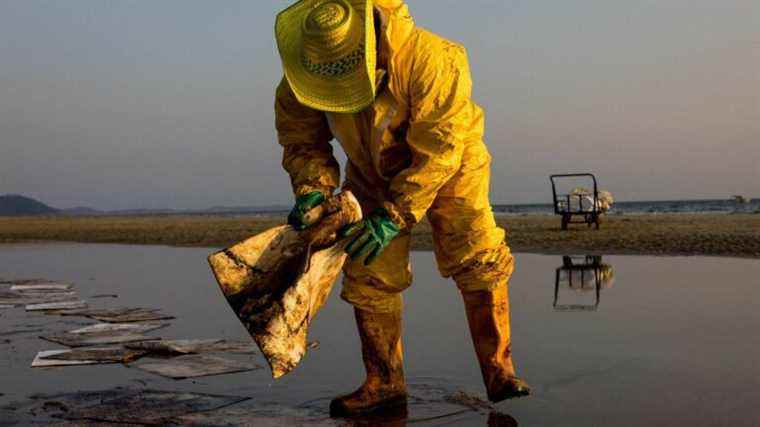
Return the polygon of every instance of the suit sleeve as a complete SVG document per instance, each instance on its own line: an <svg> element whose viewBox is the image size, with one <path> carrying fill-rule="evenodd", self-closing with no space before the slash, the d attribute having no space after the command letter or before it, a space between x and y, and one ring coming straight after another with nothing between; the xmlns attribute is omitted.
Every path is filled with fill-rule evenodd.
<svg viewBox="0 0 760 427"><path fill-rule="evenodd" d="M276 90L275 111L275 118L278 141L283 148L282 165L290 177L294 195L299 196L314 191L320 191L326 196L330 196L339 184L340 176L339 165L333 154L333 148L330 142L333 138L324 113L302 105L296 98L284 77Z"/></svg>
<svg viewBox="0 0 760 427"><path fill-rule="evenodd" d="M386 207L396 222L407 228L420 221L434 201L439 190L460 169L466 141L473 125L473 105L471 101L471 78L466 53L463 48L449 43L437 49L429 49L418 59L411 72L409 95L411 108L410 126L407 136L407 143L412 153L412 162L409 168L403 171L392 180L390 188L393 202Z"/></svg>

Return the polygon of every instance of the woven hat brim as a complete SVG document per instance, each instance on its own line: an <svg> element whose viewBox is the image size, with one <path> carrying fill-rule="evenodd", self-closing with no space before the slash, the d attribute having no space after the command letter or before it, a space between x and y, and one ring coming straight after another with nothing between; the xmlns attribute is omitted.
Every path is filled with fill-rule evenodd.
<svg viewBox="0 0 760 427"><path fill-rule="evenodd" d="M359 17L363 20L364 60L353 72L341 77L331 77L314 74L307 70L302 61L303 34L302 27L303 21L318 1L314 0L302 0L278 14L275 26L275 34L285 76L297 99L304 105L322 111L342 113L353 113L363 110L374 101L375 94L376 43L375 36L372 0L347 0Z"/></svg>

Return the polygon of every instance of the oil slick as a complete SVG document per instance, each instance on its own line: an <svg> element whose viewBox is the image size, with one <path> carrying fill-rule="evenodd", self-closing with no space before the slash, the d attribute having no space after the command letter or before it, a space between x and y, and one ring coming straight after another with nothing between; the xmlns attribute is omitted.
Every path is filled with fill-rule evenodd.
<svg viewBox="0 0 760 427"><path fill-rule="evenodd" d="M102 425L98 423L138 425L174 425L182 423L178 417L187 416L197 413L204 413L212 416L217 410L246 401L249 397L215 395L201 393L117 388L115 389L59 394L37 395L32 401L25 404L18 413L37 414L37 421L45 424L52 423L56 425ZM20 420L19 425L29 418L7 419L13 425ZM214 425L224 424L224 418L216 418ZM71 423L61 423L62 419Z"/></svg>
<svg viewBox="0 0 760 427"><path fill-rule="evenodd" d="M103 323L92 325L69 331L72 334L89 334L112 333L122 333L126 332L133 333L144 333L164 328L171 325L167 323L147 322L145 323Z"/></svg>
<svg viewBox="0 0 760 427"><path fill-rule="evenodd" d="M231 341L223 339L210 339L190 340L186 339L184 340L158 340L127 344L126 347L132 349L149 351L152 354L175 355L179 355L203 353L215 353L219 352L243 354L252 354L256 352L253 342Z"/></svg>
<svg viewBox="0 0 760 427"><path fill-rule="evenodd" d="M131 343L134 342L154 340L159 338L135 333L121 333L115 334L108 332L104 333L90 334L58 333L60 334L41 335L40 338L45 340L51 342L74 348L102 345Z"/></svg>
<svg viewBox="0 0 760 427"><path fill-rule="evenodd" d="M166 360L156 360L149 362L136 365L138 369L165 377L177 380L219 375L249 371L262 368L261 366L249 361L238 361L214 356L198 355L185 355Z"/></svg>
<svg viewBox="0 0 760 427"><path fill-rule="evenodd" d="M48 313L64 316L77 316L88 317L102 322L113 323L129 323L155 321L175 319L173 316L162 314L159 309L133 308L122 307L124 308L104 309L89 309L61 310Z"/></svg>
<svg viewBox="0 0 760 427"><path fill-rule="evenodd" d="M40 352L33 362L31 367L44 367L65 366L95 364L103 364L120 363L125 364L130 363L147 354L146 352L126 349L119 347L107 347L103 348L96 348L65 350L56 350Z"/></svg>
<svg viewBox="0 0 760 427"><path fill-rule="evenodd" d="M68 284L53 282L42 282L44 283L26 284L20 284L11 286L9 290L16 292L51 292L49 291L64 292L69 291L73 288L73 284Z"/></svg>
<svg viewBox="0 0 760 427"><path fill-rule="evenodd" d="M77 301L58 302L26 305L25 310L28 311L41 311L64 310L79 309L83 309L88 307L86 301L81 300Z"/></svg>

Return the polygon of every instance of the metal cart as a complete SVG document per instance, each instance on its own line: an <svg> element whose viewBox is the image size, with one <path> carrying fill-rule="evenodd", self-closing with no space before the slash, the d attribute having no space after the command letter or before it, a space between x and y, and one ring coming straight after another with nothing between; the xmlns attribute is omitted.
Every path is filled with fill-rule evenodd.
<svg viewBox="0 0 760 427"><path fill-rule="evenodd" d="M559 174L551 175L550 179L552 186L554 210L556 214L561 216L561 230L567 230L569 224L587 224L589 228L594 223L598 231L600 224L602 212L599 209L599 192L596 177L590 173L577 173L575 174ZM557 181L566 178L576 178L579 177L589 177L593 183L593 197L591 209L584 209L583 199L584 195L560 194L557 193ZM577 196L577 209L573 209L573 203ZM574 219L574 217L580 217L580 219Z"/></svg>

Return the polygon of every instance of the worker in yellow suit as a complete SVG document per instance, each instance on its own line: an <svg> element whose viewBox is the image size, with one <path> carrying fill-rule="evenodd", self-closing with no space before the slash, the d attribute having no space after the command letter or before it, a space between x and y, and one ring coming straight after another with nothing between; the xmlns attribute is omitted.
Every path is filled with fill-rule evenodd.
<svg viewBox="0 0 760 427"><path fill-rule="evenodd" d="M289 217L289 224L304 229L304 213L332 195L339 185L340 171L329 141L338 140L348 158L344 188L352 191L360 201L366 219L344 231L353 241L346 247L352 259L345 265L342 298L354 306L367 378L358 391L331 401L332 416L357 414L405 404L407 395L403 371L401 336L402 291L411 285L412 275L409 260L411 228L426 215L433 229L435 255L441 275L453 278L462 294L473 341L489 399L495 402L529 394L529 387L516 376L511 356L508 286L514 263L502 229L497 226L489 203L490 155L483 141L484 113L471 99L471 80L465 48L415 26L402 0L302 0L277 15L276 36L285 76L276 91L275 111L278 140L284 149L283 166L290 175L297 201Z"/></svg>

